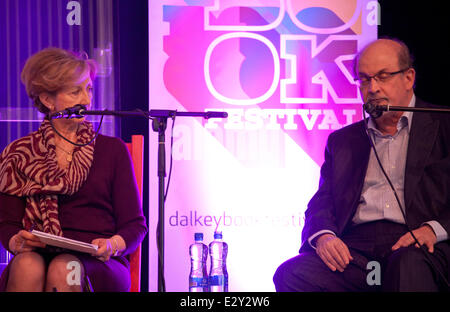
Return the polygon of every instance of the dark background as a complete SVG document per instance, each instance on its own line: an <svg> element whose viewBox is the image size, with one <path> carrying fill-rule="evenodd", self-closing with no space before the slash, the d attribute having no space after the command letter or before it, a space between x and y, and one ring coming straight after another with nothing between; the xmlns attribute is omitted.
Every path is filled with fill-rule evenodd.
<svg viewBox="0 0 450 312"><path fill-rule="evenodd" d="M148 7L147 0L134 0L130 1L120 0L115 0L115 9L117 19L115 32L119 39L119 44L115 52L119 59L119 94L120 110L126 110L140 109L148 112L149 95L148 97ZM143 134L145 147L144 154L144 159L149 161L144 161L144 177L143 190L147 190L149 186L148 162L157 160L154 154L149 155L148 137L149 121L143 118L124 118L121 122L121 138L127 142L131 142L131 135L136 134ZM155 239L155 233L149 232L142 245L141 286L141 291L148 291L148 239ZM147 220L148 226L149 196L148 192L143 191L143 210ZM153 152L156 147L150 147Z"/></svg>
<svg viewBox="0 0 450 312"><path fill-rule="evenodd" d="M450 60L449 56L450 46L450 41L447 9L443 6L444 2L432 1L419 1L421 2L404 1L380 0L381 10L381 24L378 28L379 36L388 36L400 39L408 45L415 59L416 79L416 95L426 101L436 104L450 106L446 93L449 87L449 76Z"/></svg>

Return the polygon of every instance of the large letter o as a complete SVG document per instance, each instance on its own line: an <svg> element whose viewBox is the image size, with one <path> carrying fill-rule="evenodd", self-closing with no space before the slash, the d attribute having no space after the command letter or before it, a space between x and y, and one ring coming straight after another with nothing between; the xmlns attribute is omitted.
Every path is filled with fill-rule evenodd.
<svg viewBox="0 0 450 312"><path fill-rule="evenodd" d="M216 38L209 46L206 52L204 63L204 75L206 84L208 89L215 98L225 103L235 105L253 105L261 103L271 97L277 88L280 77L280 66L278 53L275 47L270 40L259 34L243 32L235 32L231 33L225 34ZM257 40L265 44L269 49L273 57L274 63L274 74L273 81L269 89L263 95L256 98L246 99L235 99L227 97L219 93L213 86L209 70L210 66L210 59L213 51L217 45L223 41L235 38L248 38Z"/></svg>

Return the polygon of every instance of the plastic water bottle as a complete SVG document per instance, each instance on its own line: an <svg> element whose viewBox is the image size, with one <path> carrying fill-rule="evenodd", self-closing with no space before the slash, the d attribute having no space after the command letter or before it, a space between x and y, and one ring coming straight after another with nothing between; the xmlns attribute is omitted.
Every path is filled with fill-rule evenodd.
<svg viewBox="0 0 450 312"><path fill-rule="evenodd" d="M228 249L227 243L222 240L222 232L214 232L214 240L209 245L209 250L211 262L209 278L209 286L210 292L228 292L228 275L226 265L226 260Z"/></svg>
<svg viewBox="0 0 450 312"><path fill-rule="evenodd" d="M191 267L189 277L189 292L208 292L208 287L207 264L208 248L203 242L203 233L195 233L194 237L196 241L191 245L189 249L191 261Z"/></svg>

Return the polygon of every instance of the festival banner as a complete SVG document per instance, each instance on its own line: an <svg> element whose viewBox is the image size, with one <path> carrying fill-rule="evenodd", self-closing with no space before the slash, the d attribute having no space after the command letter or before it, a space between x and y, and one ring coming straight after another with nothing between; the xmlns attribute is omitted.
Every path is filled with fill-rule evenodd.
<svg viewBox="0 0 450 312"><path fill-rule="evenodd" d="M215 229L221 231L229 247L227 262L230 291L275 291L272 279L276 269L283 261L298 254L306 205L317 189L326 141L329 133L362 119L362 101L358 86L354 81L353 62L356 55L365 45L376 38L379 18L378 1L356 0L222 0L149 0L149 109L168 109L183 112L223 111L228 113L228 119L176 117L173 129L170 119L166 132L168 173L170 153L170 138L173 134L173 166L165 210L165 281L167 291L188 291L188 278L190 266L189 246L193 241L195 232L203 232L206 244L212 241ZM150 186L150 249L149 290L157 291L157 269L156 226L158 218L157 134L150 129Z"/></svg>

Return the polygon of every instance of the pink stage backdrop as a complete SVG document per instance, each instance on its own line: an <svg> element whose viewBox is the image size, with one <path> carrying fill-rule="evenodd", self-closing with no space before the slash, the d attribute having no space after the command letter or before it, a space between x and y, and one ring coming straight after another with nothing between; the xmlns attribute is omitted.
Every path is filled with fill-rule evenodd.
<svg viewBox="0 0 450 312"><path fill-rule="evenodd" d="M175 109L179 111L226 111L230 115L226 120L177 117L174 129L173 172L165 212L165 277L167 291L188 291L188 277L190 265L188 248L196 232L203 232L206 243L212 242L214 230L218 227L229 245L228 266L230 291L274 291L272 277L278 265L298 253L306 205L318 187L319 173L327 137L333 131L361 119L361 97L353 78L353 59L359 50L377 37L378 1L354 0L303 1L297 0L223 0L149 0L149 109ZM157 134L150 130L150 291L157 291L157 254L155 233L158 216L158 188L156 168ZM165 137L170 141L170 121Z"/></svg>

